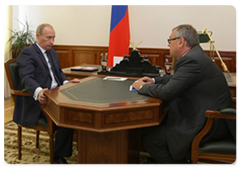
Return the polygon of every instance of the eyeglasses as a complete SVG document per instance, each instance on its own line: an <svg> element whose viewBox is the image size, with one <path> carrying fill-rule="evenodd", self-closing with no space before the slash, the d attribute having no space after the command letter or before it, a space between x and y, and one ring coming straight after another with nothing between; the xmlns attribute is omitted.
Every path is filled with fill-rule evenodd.
<svg viewBox="0 0 240 170"><path fill-rule="evenodd" d="M173 38L167 39L168 43L170 44L172 40L175 40L180 38L182 37L177 37Z"/></svg>

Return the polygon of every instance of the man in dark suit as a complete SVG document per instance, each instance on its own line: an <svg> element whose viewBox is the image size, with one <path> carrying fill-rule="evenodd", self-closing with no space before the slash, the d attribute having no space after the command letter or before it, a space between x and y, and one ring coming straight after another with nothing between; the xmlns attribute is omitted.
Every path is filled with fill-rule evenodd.
<svg viewBox="0 0 240 170"><path fill-rule="evenodd" d="M31 94L31 97L22 97L18 96L16 99L13 121L20 125L27 126L36 126L40 118L46 121L46 117L41 109L41 104L45 104L47 102L47 98L43 93L48 90L67 83L77 83L81 82L77 79L70 80L69 82L61 69L56 51L52 49L53 44L55 36L55 32L52 26L48 24L43 24L38 27L36 33L36 43L27 48L22 51L18 57L17 62L17 66L19 75L21 82L21 87L27 90L27 92ZM73 130L65 128L58 127L58 129L55 137L54 152L54 163L67 163L64 157L68 157L72 155L72 150Z"/></svg>
<svg viewBox="0 0 240 170"><path fill-rule="evenodd" d="M167 75L163 77L158 77L153 79L148 77L143 77L133 84L133 87L138 90L139 93L151 96L169 102L169 111L163 122L157 127L152 130L145 135L142 141L145 148L151 155L156 163L187 163L186 156L190 149L193 139L196 135L204 126L206 119L204 115L206 110L216 110L228 107L233 107L230 91L224 75L220 69L206 54L199 45L199 41L197 31L190 25L180 25L172 30L171 36L168 40L170 51L170 55L174 58L178 60L175 67L174 75ZM215 120L213 126L205 139L205 141L223 138L230 134L227 122L221 119L222 120Z"/></svg>

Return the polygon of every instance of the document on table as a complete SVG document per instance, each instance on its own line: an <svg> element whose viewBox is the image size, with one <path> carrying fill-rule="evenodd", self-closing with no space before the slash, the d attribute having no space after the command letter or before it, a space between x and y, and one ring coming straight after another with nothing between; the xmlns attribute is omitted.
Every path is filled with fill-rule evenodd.
<svg viewBox="0 0 240 170"><path fill-rule="evenodd" d="M123 81L127 80L127 78L121 77L116 77L108 76L104 78L103 79L103 80L116 81Z"/></svg>
<svg viewBox="0 0 240 170"><path fill-rule="evenodd" d="M93 72L98 70L98 68L94 67L84 67L79 66L71 68L71 71L82 71L89 72Z"/></svg>

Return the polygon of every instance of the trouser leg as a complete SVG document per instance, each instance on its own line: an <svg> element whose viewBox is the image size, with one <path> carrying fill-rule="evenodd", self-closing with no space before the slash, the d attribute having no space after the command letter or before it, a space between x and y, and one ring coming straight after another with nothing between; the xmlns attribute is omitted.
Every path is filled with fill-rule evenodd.
<svg viewBox="0 0 240 170"><path fill-rule="evenodd" d="M55 136L54 152L54 156L57 157L70 157L72 154L73 136L73 133L74 131L75 130L66 128L60 127L59 126L57 132Z"/></svg>
<svg viewBox="0 0 240 170"><path fill-rule="evenodd" d="M142 139L142 142L144 147L156 162L157 163L167 163L165 164L172 163L187 163L187 161L186 159L182 160L176 160L172 157L168 148L168 146L166 138L166 127L165 125L161 125L157 127L153 129L152 129L148 132L146 134Z"/></svg>
<svg viewBox="0 0 240 170"><path fill-rule="evenodd" d="M209 142L212 141L221 140L225 138L227 138L231 135L231 131L229 130L228 125L226 121L227 120L221 119L215 119L214 118L213 123L210 130L206 136L202 139L201 143ZM236 125L235 123L235 127L236 128ZM233 121L232 123L234 123ZM237 130L235 129L235 131ZM236 135L235 136L236 138Z"/></svg>

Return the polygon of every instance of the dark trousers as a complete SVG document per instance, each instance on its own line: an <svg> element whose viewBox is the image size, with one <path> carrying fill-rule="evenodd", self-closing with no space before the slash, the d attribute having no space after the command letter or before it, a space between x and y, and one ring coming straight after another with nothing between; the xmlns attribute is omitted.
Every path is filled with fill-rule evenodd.
<svg viewBox="0 0 240 170"><path fill-rule="evenodd" d="M72 154L73 136L74 130L72 129L60 127L59 126L55 135L54 152L54 157L70 157ZM47 124L47 120L45 115L42 111L40 118L44 119L44 120Z"/></svg>
<svg viewBox="0 0 240 170"><path fill-rule="evenodd" d="M166 125L161 125L159 126L154 128L149 131L144 135L142 139L142 143L144 147L147 151L152 157L156 163L164 163L168 164L181 163L187 163L187 161L186 159L182 160L176 160L172 157L168 148L168 146L166 138Z"/></svg>
<svg viewBox="0 0 240 170"><path fill-rule="evenodd" d="M71 129L60 127L59 126L57 132L55 136L54 152L54 156L57 157L70 157L72 154L73 135L74 130L72 129Z"/></svg>

